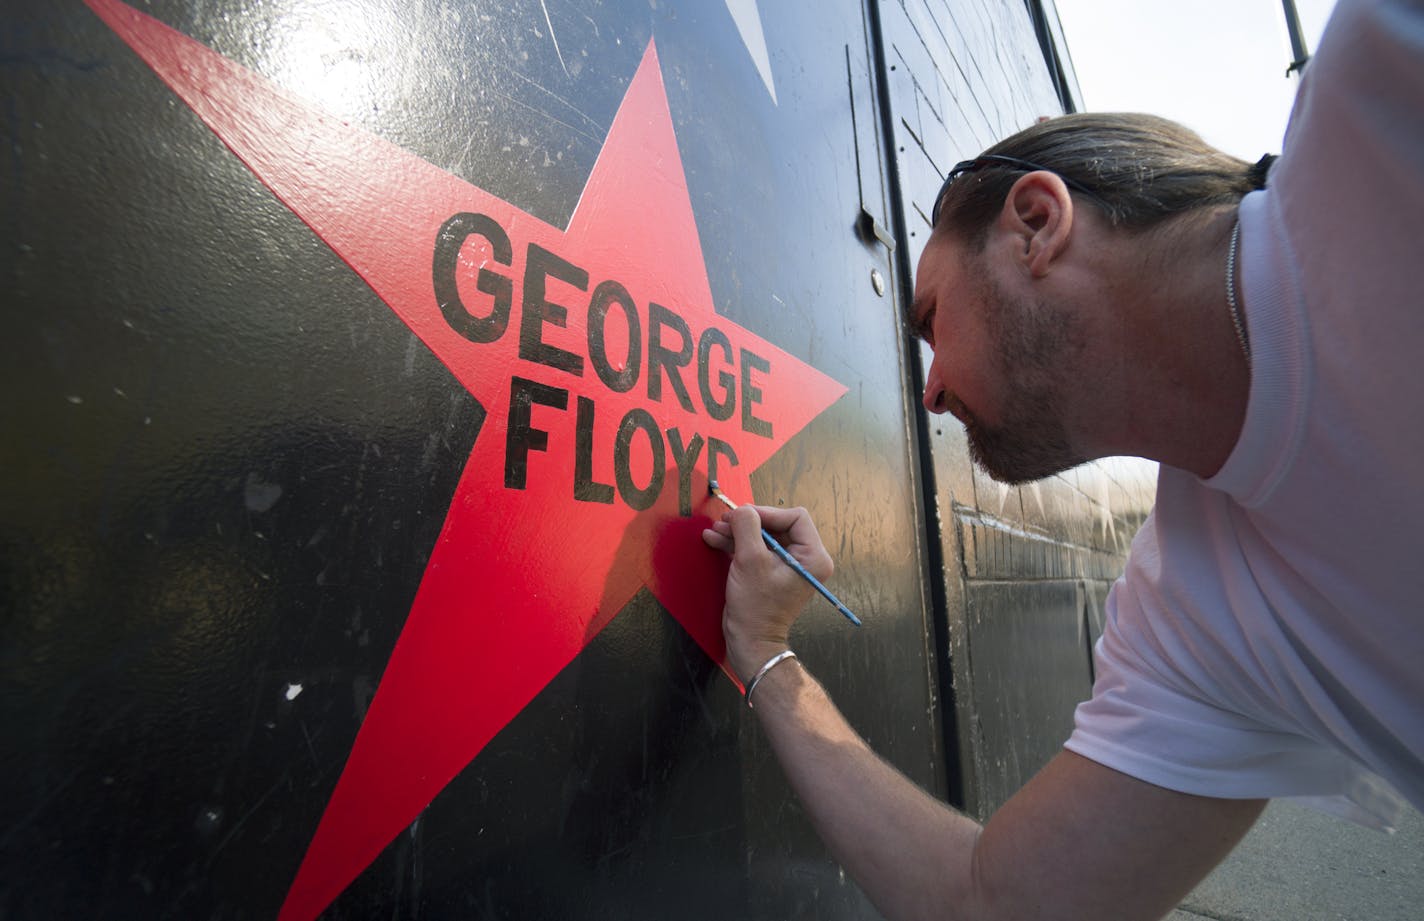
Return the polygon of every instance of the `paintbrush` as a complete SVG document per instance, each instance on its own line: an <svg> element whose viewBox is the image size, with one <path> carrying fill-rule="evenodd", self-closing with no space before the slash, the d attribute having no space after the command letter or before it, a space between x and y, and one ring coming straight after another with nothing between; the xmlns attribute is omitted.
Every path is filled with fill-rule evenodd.
<svg viewBox="0 0 1424 921"><path fill-rule="evenodd" d="M768 548L812 586L820 594L829 601L854 625L861 626L861 620L811 573L763 527L760 532ZM709 492L729 508L734 510L739 507L721 491L716 480L709 480Z"/></svg>

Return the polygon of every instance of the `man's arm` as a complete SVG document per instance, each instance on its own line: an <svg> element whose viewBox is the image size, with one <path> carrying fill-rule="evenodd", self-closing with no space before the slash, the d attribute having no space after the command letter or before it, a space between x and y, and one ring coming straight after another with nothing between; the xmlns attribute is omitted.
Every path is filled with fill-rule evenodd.
<svg viewBox="0 0 1424 921"><path fill-rule="evenodd" d="M1184 795L1140 781L1064 751L982 826L934 799L873 753L797 659L774 666L755 688L754 708L783 768L825 842L874 903L889 918L1153 919L1165 914L1239 841L1265 806L1261 800L1224 800ZM746 680L786 643L787 632L808 595L803 583L761 543L761 522L817 577L829 578L831 563L804 509L742 508L704 534L709 545L733 552L724 625L732 668Z"/></svg>

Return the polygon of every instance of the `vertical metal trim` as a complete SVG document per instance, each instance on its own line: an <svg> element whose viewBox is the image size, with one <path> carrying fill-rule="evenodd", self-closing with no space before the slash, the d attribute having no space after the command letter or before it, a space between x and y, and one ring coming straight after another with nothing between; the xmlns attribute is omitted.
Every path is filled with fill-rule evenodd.
<svg viewBox="0 0 1424 921"><path fill-rule="evenodd" d="M1025 0L1025 4L1043 55L1044 61L1064 112L1071 113L1078 111L1081 100L1081 93L1053 0Z"/></svg>
<svg viewBox="0 0 1424 921"><path fill-rule="evenodd" d="M946 798L953 807L972 814L974 804L968 800L974 789L973 759L963 743L950 647L951 638L945 580L949 577L940 545L945 525L939 514L936 482L926 414L911 397L923 391L924 383L915 341L907 323L900 316L902 375L913 423L913 467L919 475L916 517L920 531L925 580L928 590L933 635L927 657L936 672L930 679L935 690L945 762L941 768ZM877 0L867 0L864 5L879 139L883 148L880 155L893 237L908 239L908 225L896 153L885 41ZM894 265L897 308L912 303L913 285L908 247L897 247L888 254ZM960 575L956 566L952 577Z"/></svg>
<svg viewBox="0 0 1424 921"><path fill-rule="evenodd" d="M1282 0L1286 28L1288 33L1294 60L1287 69L1286 76L1301 75L1311 56L1306 43L1294 0Z"/></svg>

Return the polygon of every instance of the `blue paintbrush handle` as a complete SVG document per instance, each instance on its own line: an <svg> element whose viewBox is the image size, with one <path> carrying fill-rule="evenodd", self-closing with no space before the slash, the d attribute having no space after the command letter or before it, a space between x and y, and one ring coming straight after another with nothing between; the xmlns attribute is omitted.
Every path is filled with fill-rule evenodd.
<svg viewBox="0 0 1424 921"><path fill-rule="evenodd" d="M765 544L788 565L803 578L818 592L829 601L855 626L862 626L861 620L816 578L763 527L761 531ZM716 480L709 480L709 493L734 511L738 506L721 491Z"/></svg>
<svg viewBox="0 0 1424 921"><path fill-rule="evenodd" d="M861 625L861 620L812 574L764 528L760 530L765 543L770 549L802 577L818 592L835 606L839 612L857 626Z"/></svg>

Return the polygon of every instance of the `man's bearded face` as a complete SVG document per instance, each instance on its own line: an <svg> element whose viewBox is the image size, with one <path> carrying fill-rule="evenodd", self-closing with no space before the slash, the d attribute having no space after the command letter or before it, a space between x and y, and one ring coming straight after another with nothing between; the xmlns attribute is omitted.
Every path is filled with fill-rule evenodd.
<svg viewBox="0 0 1424 921"><path fill-rule="evenodd" d="M1073 447L1064 424L1063 371L1082 344L1070 317L1039 302L1012 299L977 265L973 273L979 304L983 307L1002 392L999 420L991 426L966 407L959 407L966 429L971 458L996 480L1013 485L1037 480L1082 464L1089 459Z"/></svg>

